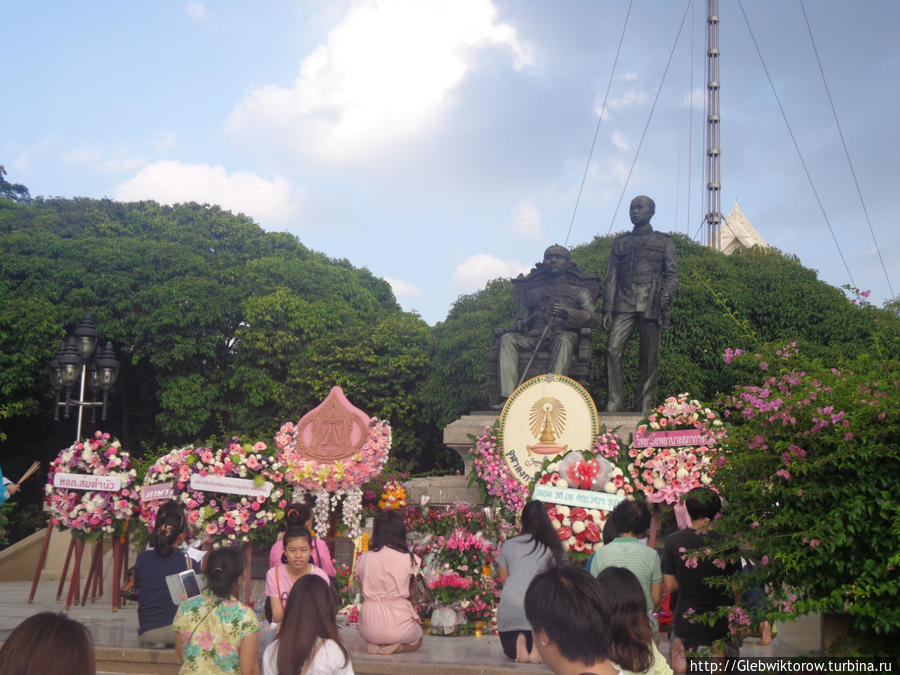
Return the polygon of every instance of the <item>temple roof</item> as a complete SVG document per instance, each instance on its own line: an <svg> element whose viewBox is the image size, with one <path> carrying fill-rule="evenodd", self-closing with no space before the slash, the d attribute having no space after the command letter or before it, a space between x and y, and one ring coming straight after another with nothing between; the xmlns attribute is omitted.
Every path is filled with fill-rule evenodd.
<svg viewBox="0 0 900 675"><path fill-rule="evenodd" d="M750 222L736 201L731 212L726 218L720 229L721 239L721 250L727 255L739 248L749 248L755 246L769 248L768 244Z"/></svg>

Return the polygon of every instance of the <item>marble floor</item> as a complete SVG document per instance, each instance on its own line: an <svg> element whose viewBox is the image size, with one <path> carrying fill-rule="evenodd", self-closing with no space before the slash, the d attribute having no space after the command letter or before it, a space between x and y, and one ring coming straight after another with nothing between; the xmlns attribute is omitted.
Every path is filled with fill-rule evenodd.
<svg viewBox="0 0 900 675"><path fill-rule="evenodd" d="M360 664L356 672L419 673L426 667L430 675L477 672L482 673L502 672L510 670L548 672L544 666L511 663L503 656L498 637L493 636L450 638L426 635L422 648L416 652L386 656L374 656L365 653L361 639L354 628L342 632L351 650L354 664ZM111 610L108 593L93 603L89 601L83 606L75 604L68 614L85 624L91 632L97 646L130 649L138 649L136 604L130 603L115 612ZM26 603L31 582L0 582L0 605L4 610L0 616L0 642L25 618L40 611L63 611L65 602L56 600L57 581L47 580L40 583L33 605ZM816 653L820 644L820 621L817 615L777 626L778 633L771 645L761 648L753 638L746 640L741 652L745 656L785 656ZM668 650L668 642L663 638L660 648L665 654Z"/></svg>

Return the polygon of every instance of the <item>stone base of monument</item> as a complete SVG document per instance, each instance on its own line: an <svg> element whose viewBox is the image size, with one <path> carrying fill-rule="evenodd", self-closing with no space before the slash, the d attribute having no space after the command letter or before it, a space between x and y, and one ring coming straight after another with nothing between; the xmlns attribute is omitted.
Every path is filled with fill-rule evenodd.
<svg viewBox="0 0 900 675"><path fill-rule="evenodd" d="M474 411L468 415L464 415L444 428L443 437L444 444L459 454L464 464L464 476L468 477L472 469L472 457L470 451L474 443L469 435L479 436L483 433L485 426L490 426L494 424L500 415L495 411Z"/></svg>
<svg viewBox="0 0 900 675"><path fill-rule="evenodd" d="M432 505L451 504L462 501L476 506L482 502L480 491L477 485L468 486L468 477L457 475L414 478L403 482L407 490L407 500L410 505L420 504L422 496L428 496Z"/></svg>
<svg viewBox="0 0 900 675"><path fill-rule="evenodd" d="M607 431L616 432L625 442L629 442L631 436L635 431L640 420L646 416L642 413L616 412L602 412L598 414L598 420L600 425L605 425Z"/></svg>
<svg viewBox="0 0 900 675"><path fill-rule="evenodd" d="M483 433L485 426L492 426L499 416L496 411L476 411L461 417L444 428L443 439L445 444L459 454L463 461L465 469L463 476L444 476L421 478L415 478L405 482L408 504L418 504L423 495L428 495L432 504L451 504L457 501L464 501L474 504L480 503L481 495L477 486L468 487L468 478L472 468L471 449L474 443L470 436L479 436ZM639 422L645 415L639 413L599 413L598 420L607 430L616 432L625 442L629 441Z"/></svg>

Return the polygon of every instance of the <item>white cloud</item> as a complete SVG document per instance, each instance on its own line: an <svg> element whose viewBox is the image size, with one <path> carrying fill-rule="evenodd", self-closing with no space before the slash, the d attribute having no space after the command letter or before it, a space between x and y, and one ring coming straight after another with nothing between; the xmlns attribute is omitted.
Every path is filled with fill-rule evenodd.
<svg viewBox="0 0 900 675"><path fill-rule="evenodd" d="M422 295L422 291L417 287L409 282L403 280L390 278L384 278L390 285L395 296L399 299L406 299Z"/></svg>
<svg viewBox="0 0 900 675"><path fill-rule="evenodd" d="M621 132L615 129L610 136L610 140L614 146L624 151L630 151L630 148Z"/></svg>
<svg viewBox="0 0 900 675"><path fill-rule="evenodd" d="M198 22L204 22L210 18L210 13L206 6L201 3L192 2L186 4L184 7L184 11L187 17Z"/></svg>
<svg viewBox="0 0 900 675"><path fill-rule="evenodd" d="M480 253L468 257L457 266L453 275L453 284L462 291L469 292L482 288L487 282L493 279L514 277L521 273L527 273L531 267L512 260L504 260L490 254Z"/></svg>
<svg viewBox="0 0 900 675"><path fill-rule="evenodd" d="M637 106L646 105L650 100L649 95L645 92L638 90L629 90L617 96L610 97L607 103L607 111L617 111Z"/></svg>
<svg viewBox="0 0 900 675"><path fill-rule="evenodd" d="M162 152L170 150L177 144L178 136L175 132L159 132L151 138L150 143L155 150Z"/></svg>
<svg viewBox="0 0 900 675"><path fill-rule="evenodd" d="M541 240L545 239L544 230L539 211L535 202L531 199L522 201L517 208L515 216L512 225L513 231L520 237L527 240Z"/></svg>
<svg viewBox="0 0 900 675"><path fill-rule="evenodd" d="M331 161L357 160L399 139L410 137L429 125L439 115L449 95L472 69L477 51L497 46L510 51L517 69L531 63L529 49L520 43L512 26L497 22L497 10L490 0L357 0L338 24L328 33L327 42L313 51L301 64L299 78L288 88L272 84L250 92L237 105L225 122L226 130L239 137L264 138L274 143L291 143L297 150Z"/></svg>
<svg viewBox="0 0 900 675"><path fill-rule="evenodd" d="M132 178L118 185L114 193L116 200L127 201L150 199L169 204L192 202L217 204L228 210L243 213L263 223L269 222L282 223L292 218L297 211L288 181L278 177L268 180L248 172L237 171L230 174L220 165L191 164L164 160L148 165Z"/></svg>
<svg viewBox="0 0 900 675"><path fill-rule="evenodd" d="M65 152L60 156L61 161L66 164L81 166L108 173L132 172L146 165L148 160L132 153L129 145L121 145L110 151L89 147L76 148Z"/></svg>

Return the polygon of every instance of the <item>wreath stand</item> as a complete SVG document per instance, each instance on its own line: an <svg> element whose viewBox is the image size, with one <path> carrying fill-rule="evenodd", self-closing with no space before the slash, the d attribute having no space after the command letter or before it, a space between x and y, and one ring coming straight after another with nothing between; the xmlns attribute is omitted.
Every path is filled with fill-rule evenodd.
<svg viewBox="0 0 900 675"><path fill-rule="evenodd" d="M85 606L89 591L92 602L103 595L103 537L94 544L83 592L80 588L81 576L81 565L85 548L85 539L73 536L69 545L61 574L56 596L57 601L61 600L71 563L72 570L65 608L69 612L73 603ZM118 610L121 605L120 589L123 574L128 565L129 531L126 523L125 531L120 535L113 535L112 540L113 564L111 605L114 612ZM28 604L32 604L46 559L53 528L52 524L48 525L29 595Z"/></svg>

